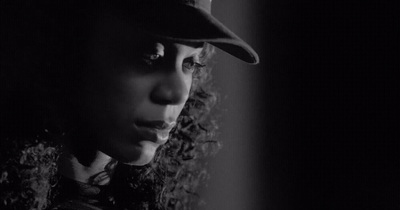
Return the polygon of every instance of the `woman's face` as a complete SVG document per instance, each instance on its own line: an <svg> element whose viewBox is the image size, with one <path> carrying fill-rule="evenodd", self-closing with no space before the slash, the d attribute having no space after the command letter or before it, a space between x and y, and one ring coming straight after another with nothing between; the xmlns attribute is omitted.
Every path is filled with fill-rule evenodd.
<svg viewBox="0 0 400 210"><path fill-rule="evenodd" d="M176 123L178 117L188 99L192 81L192 74L198 62L199 56L202 51L201 44L178 43L151 39L121 23L114 20L108 20L97 26L91 46L90 70L86 77L86 86L83 90L84 111L85 125L90 135L91 141L99 150L123 162L135 165L142 165L147 163L153 158L157 148L168 140L169 133Z"/></svg>

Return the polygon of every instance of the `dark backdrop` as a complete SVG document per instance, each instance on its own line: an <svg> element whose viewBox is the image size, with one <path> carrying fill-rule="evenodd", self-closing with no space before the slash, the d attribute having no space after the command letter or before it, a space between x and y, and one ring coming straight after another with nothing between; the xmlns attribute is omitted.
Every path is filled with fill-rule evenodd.
<svg viewBox="0 0 400 210"><path fill-rule="evenodd" d="M221 139L224 145L221 151L209 164L211 176L208 187L204 187L202 194L207 202L203 209L240 210L253 209L400 209L400 148L398 135L399 125L398 111L399 83L395 74L399 69L399 8L382 1L349 1L239 0L214 0L214 14L251 44L260 55L261 63L257 66L249 66L221 52L217 56L214 64L216 85L221 91ZM4 38L15 32L4 28L19 30L14 27L2 25L0 36ZM19 58L2 49L2 62L12 58L17 62ZM29 39L21 44L21 49L30 48ZM0 46L6 48L10 43L3 39ZM2 22L6 19L8 14L2 13ZM23 17L22 11L15 11ZM1 76L6 74L0 69Z"/></svg>
<svg viewBox="0 0 400 210"><path fill-rule="evenodd" d="M211 178L209 186L204 193L208 204L204 209L400 209L400 163L398 131L400 127L398 113L399 83L395 74L399 69L399 8L381 1L287 1L256 0L242 1L214 0L214 14L251 44L260 53L261 63L257 66L248 66L222 53L217 56L216 77L223 96L222 105L225 109L221 130L224 147L211 164Z"/></svg>

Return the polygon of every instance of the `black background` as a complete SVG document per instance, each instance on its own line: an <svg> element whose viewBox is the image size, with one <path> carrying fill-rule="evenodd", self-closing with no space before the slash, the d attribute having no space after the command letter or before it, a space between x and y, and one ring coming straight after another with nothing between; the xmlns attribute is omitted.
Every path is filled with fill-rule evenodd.
<svg viewBox="0 0 400 210"><path fill-rule="evenodd" d="M380 1L297 1L281 0L272 1L250 0L243 4L250 5L257 36L250 43L260 53L261 63L249 73L256 97L253 102L252 111L247 119L252 122L251 133L259 140L254 148L253 157L254 172L248 175L247 180L255 181L251 203L258 209L400 209L400 146L398 132L400 128L398 115L400 92L396 74L399 69L399 7ZM220 5L219 9L213 11L221 12L229 1L216 0L212 3ZM2 29L1 36L7 38L14 28L8 24L6 30ZM22 43L21 48L28 46ZM230 143L226 141L227 149ZM233 202L222 200L218 202Z"/></svg>
<svg viewBox="0 0 400 210"><path fill-rule="evenodd" d="M400 162L398 133L399 127L398 109L399 83L395 74L399 69L399 26L398 7L384 2L350 1L265 1L259 9L259 24L263 26L264 46L261 51L263 64L259 68L263 69L263 78L267 80L260 96L264 101L262 105L270 108L265 112L260 112L268 121L267 125L258 122L259 130L274 131L267 134L259 133L268 141L259 149L265 151L259 158L265 160L260 178L263 185L258 187L258 195L261 209L400 209Z"/></svg>

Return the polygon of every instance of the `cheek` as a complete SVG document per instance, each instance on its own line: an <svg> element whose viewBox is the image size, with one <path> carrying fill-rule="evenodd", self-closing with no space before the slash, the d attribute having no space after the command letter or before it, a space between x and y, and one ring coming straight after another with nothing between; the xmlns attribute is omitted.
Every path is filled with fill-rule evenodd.
<svg viewBox="0 0 400 210"><path fill-rule="evenodd" d="M151 82L143 78L131 77L120 77L119 79L115 80L109 88L107 92L107 100L108 105L107 107L108 111L116 114L120 117L128 117L128 113L135 113L136 108L147 102L151 91Z"/></svg>
<svg viewBox="0 0 400 210"><path fill-rule="evenodd" d="M185 82L186 82L186 85L189 90L189 93L193 84L193 78L192 74L191 76L187 78Z"/></svg>
<svg viewBox="0 0 400 210"><path fill-rule="evenodd" d="M187 97L185 101L186 102L189 97L190 93L191 93L192 89L196 87L195 85L196 85L192 75L191 74L189 78L188 76L185 80L185 84L188 91L188 93Z"/></svg>
<svg viewBox="0 0 400 210"><path fill-rule="evenodd" d="M176 120L181 113L185 105L185 103L181 103L183 104L171 106L167 106L165 109L165 114L168 116L172 116L174 121Z"/></svg>
<svg viewBox="0 0 400 210"><path fill-rule="evenodd" d="M128 117L128 113L132 113L138 105L147 99L150 89L150 82L144 79L139 79L131 75L106 75L100 80L98 80L94 83L88 85L82 99L84 101L86 113L88 113L88 117L90 117L94 123L101 124L107 124L114 123Z"/></svg>

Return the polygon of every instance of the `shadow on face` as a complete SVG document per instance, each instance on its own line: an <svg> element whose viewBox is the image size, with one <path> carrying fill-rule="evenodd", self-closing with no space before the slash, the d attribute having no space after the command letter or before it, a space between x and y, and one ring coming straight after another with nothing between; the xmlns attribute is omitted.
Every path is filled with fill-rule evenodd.
<svg viewBox="0 0 400 210"><path fill-rule="evenodd" d="M92 39L89 45L89 69L85 71L82 90L79 97L79 102L82 106L81 111L82 122L79 129L86 138L83 142L91 149L99 150L123 162L135 165L144 165L151 161L158 147L166 143L170 132L173 128L189 96L194 74L200 64L203 43L180 43L163 40L158 40L122 22L112 18L105 18L98 21L93 30ZM78 141L77 146L82 146Z"/></svg>

